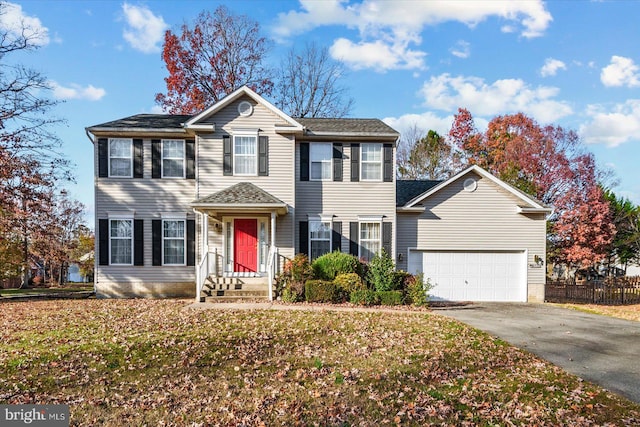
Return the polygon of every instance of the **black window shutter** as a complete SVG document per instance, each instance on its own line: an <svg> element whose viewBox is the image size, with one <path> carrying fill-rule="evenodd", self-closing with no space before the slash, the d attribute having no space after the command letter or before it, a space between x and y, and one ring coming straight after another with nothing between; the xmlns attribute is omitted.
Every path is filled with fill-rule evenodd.
<svg viewBox="0 0 640 427"><path fill-rule="evenodd" d="M359 165L360 159L360 144L351 144L351 182L355 182L359 181L359 169L360 163Z"/></svg>
<svg viewBox="0 0 640 427"><path fill-rule="evenodd" d="M302 253L308 256L309 254L308 248L309 244L308 233L308 221L299 221L299 253Z"/></svg>
<svg viewBox="0 0 640 427"><path fill-rule="evenodd" d="M99 255L99 265L109 265L109 219L99 219L98 221Z"/></svg>
<svg viewBox="0 0 640 427"><path fill-rule="evenodd" d="M142 139L133 139L133 149L134 163L133 178L143 178L143 143Z"/></svg>
<svg viewBox="0 0 640 427"><path fill-rule="evenodd" d="M300 143L300 181L309 181L309 143Z"/></svg>
<svg viewBox="0 0 640 427"><path fill-rule="evenodd" d="M187 266L195 266L195 220L186 220L187 232L187 246L186 250Z"/></svg>
<svg viewBox="0 0 640 427"><path fill-rule="evenodd" d="M359 256L359 222L350 222L350 254L355 256Z"/></svg>
<svg viewBox="0 0 640 427"><path fill-rule="evenodd" d="M268 140L268 136L259 136L258 145L258 176L268 176L268 157L269 151Z"/></svg>
<svg viewBox="0 0 640 427"><path fill-rule="evenodd" d="M186 179L195 179L195 140L186 140L185 143L186 172L185 175Z"/></svg>
<svg viewBox="0 0 640 427"><path fill-rule="evenodd" d="M143 229L144 225L143 220L137 218L134 222L134 265L139 266L144 265L144 234Z"/></svg>
<svg viewBox="0 0 640 427"><path fill-rule="evenodd" d="M333 224L332 237L332 251L341 251L342 229L342 222L335 222L334 220Z"/></svg>
<svg viewBox="0 0 640 427"><path fill-rule="evenodd" d="M162 148L160 140L152 140L152 178L161 178L161 152Z"/></svg>
<svg viewBox="0 0 640 427"><path fill-rule="evenodd" d="M382 222L382 247L387 255L391 256L392 244L392 222Z"/></svg>
<svg viewBox="0 0 640 427"><path fill-rule="evenodd" d="M223 135L223 175L228 176L233 175L233 159L232 152L231 137L228 135Z"/></svg>
<svg viewBox="0 0 640 427"><path fill-rule="evenodd" d="M158 266L162 265L162 220L158 220L154 219L152 222L152 266Z"/></svg>
<svg viewBox="0 0 640 427"><path fill-rule="evenodd" d="M343 145L340 143L333 143L333 181L343 181Z"/></svg>
<svg viewBox="0 0 640 427"><path fill-rule="evenodd" d="M99 166L98 177L108 177L108 168L109 164L108 153L108 138L98 138L98 162Z"/></svg>
<svg viewBox="0 0 640 427"><path fill-rule="evenodd" d="M383 170L384 182L393 182L393 149L392 144L383 144L383 155L384 161Z"/></svg>

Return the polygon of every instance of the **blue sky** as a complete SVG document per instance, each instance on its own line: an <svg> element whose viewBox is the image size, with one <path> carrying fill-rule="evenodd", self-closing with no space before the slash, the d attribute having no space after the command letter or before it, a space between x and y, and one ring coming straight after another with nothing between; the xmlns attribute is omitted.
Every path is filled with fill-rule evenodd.
<svg viewBox="0 0 640 427"><path fill-rule="evenodd" d="M84 133L84 127L143 112L160 112L153 95L164 90L166 72L160 54L164 30L177 30L182 23L192 21L202 9L212 11L220 4L226 4L233 13L247 15L260 23L264 35L274 41L268 59L274 67L292 46L301 46L311 40L330 49L331 55L349 69L345 83L356 103L351 116L381 118L400 131L412 125L446 134L457 107L469 108L480 128L496 115L522 111L544 124L553 123L578 131L587 149L594 153L599 164L612 169L620 182L614 191L640 205L640 51L637 44L640 39L640 1L524 1L353 1L238 1L219 3L212 1L33 1L9 2L0 25L11 30L21 20L41 33L40 49L32 53L15 55L11 58L41 71L52 82L52 96L64 102L53 113L68 122L55 130L64 142L64 152L76 165L77 184L69 186L71 196L86 204L88 223L93 221L93 175L92 146Z"/></svg>

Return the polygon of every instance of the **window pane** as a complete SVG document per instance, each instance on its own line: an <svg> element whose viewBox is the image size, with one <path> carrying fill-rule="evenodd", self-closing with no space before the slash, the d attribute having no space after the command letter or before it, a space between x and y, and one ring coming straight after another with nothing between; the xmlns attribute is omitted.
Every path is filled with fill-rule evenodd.
<svg viewBox="0 0 640 427"><path fill-rule="evenodd" d="M369 161L380 162L382 159L382 144L362 144L362 161Z"/></svg>
<svg viewBox="0 0 640 427"><path fill-rule="evenodd" d="M132 237L132 220L110 220L110 227L111 231L110 233L111 237Z"/></svg>
<svg viewBox="0 0 640 427"><path fill-rule="evenodd" d="M320 143L318 144L311 144L310 151L311 161L315 161L332 160L332 155L333 150L332 148L332 144L326 143Z"/></svg>
<svg viewBox="0 0 640 427"><path fill-rule="evenodd" d="M183 177L183 168L184 162L181 158L180 160L174 159L163 159L163 177Z"/></svg>
<svg viewBox="0 0 640 427"><path fill-rule="evenodd" d="M382 174L381 165L378 163L362 163L362 180L381 180Z"/></svg>
<svg viewBox="0 0 640 427"><path fill-rule="evenodd" d="M110 143L110 157L126 157L131 158L131 149L132 141L128 139L111 139L109 145Z"/></svg>
<svg viewBox="0 0 640 427"><path fill-rule="evenodd" d="M131 176L131 159L111 158L110 161L110 176L122 176L126 177Z"/></svg>
<svg viewBox="0 0 640 427"><path fill-rule="evenodd" d="M131 239L130 238L126 239L111 239L111 264L131 264Z"/></svg>
<svg viewBox="0 0 640 427"><path fill-rule="evenodd" d="M163 157L166 158L170 157L173 158L184 158L184 145L183 141L171 140L164 140L162 144L163 152Z"/></svg>
<svg viewBox="0 0 640 427"><path fill-rule="evenodd" d="M374 257L374 255L378 253L380 249L379 242L371 241L361 242L361 256L364 260L369 261Z"/></svg>
<svg viewBox="0 0 640 427"><path fill-rule="evenodd" d="M240 174L251 174L255 173L255 157L247 157L241 156L243 157L236 157L235 162L235 173Z"/></svg>
<svg viewBox="0 0 640 427"><path fill-rule="evenodd" d="M234 138L235 142L235 148L234 152L238 155L246 154L255 155L256 151L256 137L248 137L238 136Z"/></svg>
<svg viewBox="0 0 640 427"><path fill-rule="evenodd" d="M164 237L169 238L184 238L185 223L181 220L174 221L170 221L166 220L167 221L163 221L164 226L163 227L163 233Z"/></svg>
<svg viewBox="0 0 640 427"><path fill-rule="evenodd" d="M330 239L331 235L331 230L329 222L310 222L309 225L310 231L310 235L311 239Z"/></svg>
<svg viewBox="0 0 640 427"><path fill-rule="evenodd" d="M164 264L184 264L184 239L164 239Z"/></svg>
<svg viewBox="0 0 640 427"><path fill-rule="evenodd" d="M311 259L313 260L325 254L330 252L330 242L325 240L319 240L315 241L311 241Z"/></svg>

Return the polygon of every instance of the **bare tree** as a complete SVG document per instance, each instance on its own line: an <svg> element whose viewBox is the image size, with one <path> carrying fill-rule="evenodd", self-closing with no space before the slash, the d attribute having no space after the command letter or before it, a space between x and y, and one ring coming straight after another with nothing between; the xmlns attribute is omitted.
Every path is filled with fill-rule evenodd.
<svg viewBox="0 0 640 427"><path fill-rule="evenodd" d="M303 52L297 52L293 47L289 52L286 59L282 61L276 84L276 105L291 116L315 118L322 117L343 117L349 115L353 106L354 100L348 96L348 89L339 83L345 73L344 67L339 63L331 59L326 47L320 48L314 43L306 44Z"/></svg>
<svg viewBox="0 0 640 427"><path fill-rule="evenodd" d="M423 179L436 180L448 178L453 172L453 167L455 154L445 138L439 135L436 131L430 130L426 133L414 124L407 131L402 133L398 149L397 168L398 177L402 179Z"/></svg>

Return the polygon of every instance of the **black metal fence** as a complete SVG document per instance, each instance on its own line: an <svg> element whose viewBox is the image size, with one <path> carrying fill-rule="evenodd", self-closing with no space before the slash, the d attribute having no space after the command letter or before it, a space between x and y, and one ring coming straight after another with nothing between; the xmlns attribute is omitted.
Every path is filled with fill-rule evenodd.
<svg viewBox="0 0 640 427"><path fill-rule="evenodd" d="M550 302L571 302L610 305L640 304L640 276L633 277L616 277L580 282L574 282L573 280L551 281L547 281L545 288L545 301Z"/></svg>

